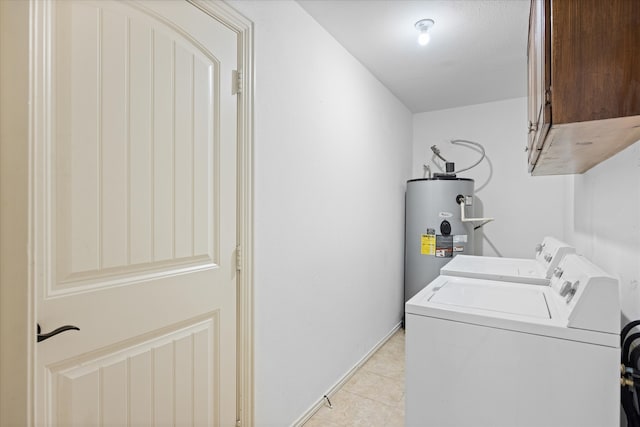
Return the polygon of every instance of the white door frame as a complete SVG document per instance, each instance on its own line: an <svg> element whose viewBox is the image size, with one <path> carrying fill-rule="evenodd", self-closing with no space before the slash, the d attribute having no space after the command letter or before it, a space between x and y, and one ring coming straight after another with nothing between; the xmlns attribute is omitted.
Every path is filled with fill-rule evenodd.
<svg viewBox="0 0 640 427"><path fill-rule="evenodd" d="M241 79L238 103L238 221L238 241L240 245L238 260L240 267L237 299L238 307L238 318L237 401L239 426L254 427L254 390L253 285L253 98L254 76L253 47L253 23L225 2L213 0L187 0L227 26L238 34L239 46L238 60Z"/></svg>
<svg viewBox="0 0 640 427"><path fill-rule="evenodd" d="M32 216L32 184L28 179L33 166L33 139L37 131L32 127L34 115L38 114L29 99L38 80L30 73L30 65L34 60L30 42L37 36L32 25L33 13L37 0L19 2L0 1L0 131L0 395L0 425L34 425L34 382L35 362L32 357L36 342L35 293L33 271L33 244L29 229L35 225ZM238 34L239 69L241 76L241 89L238 98L238 232L240 270L237 297L238 312L237 363L237 396L238 418L241 426L254 426L253 269L253 87L254 83L253 46L253 23L223 1L213 0L186 0Z"/></svg>

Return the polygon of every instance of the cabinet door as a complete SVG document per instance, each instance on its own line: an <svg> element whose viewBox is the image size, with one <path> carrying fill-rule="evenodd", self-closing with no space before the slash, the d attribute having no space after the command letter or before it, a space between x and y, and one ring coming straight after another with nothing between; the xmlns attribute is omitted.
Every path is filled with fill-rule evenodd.
<svg viewBox="0 0 640 427"><path fill-rule="evenodd" d="M551 106L549 97L550 77L550 33L549 19L550 7L550 0L532 0L530 13L528 47L528 133L528 153L529 171L536 163L542 147L542 143L551 123Z"/></svg>
<svg viewBox="0 0 640 427"><path fill-rule="evenodd" d="M553 29L552 52L552 65L554 125L582 122L640 115L640 56L638 52L640 45L640 0L561 0L552 2Z"/></svg>
<svg viewBox="0 0 640 427"><path fill-rule="evenodd" d="M537 91L536 87L537 77L536 73L537 67L536 49L535 38L538 20L537 13L536 1L534 0L531 4L529 19L528 45L527 49L528 95L528 135L527 150L529 153L529 161L531 161L531 156L533 147L533 143L535 135L535 127L537 123L536 98Z"/></svg>

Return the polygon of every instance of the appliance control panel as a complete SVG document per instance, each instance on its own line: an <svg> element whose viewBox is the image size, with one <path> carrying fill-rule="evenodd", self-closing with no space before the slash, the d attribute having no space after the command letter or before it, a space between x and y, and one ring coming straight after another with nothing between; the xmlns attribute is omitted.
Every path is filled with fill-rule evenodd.
<svg viewBox="0 0 640 427"><path fill-rule="evenodd" d="M546 278L550 279L562 258L567 254L571 253L575 253L575 249L567 244L555 238L547 236L543 240L543 241L536 246L536 260L544 266L546 273Z"/></svg>
<svg viewBox="0 0 640 427"><path fill-rule="evenodd" d="M582 256L574 254L567 254L560 260L559 264L551 278L550 285L554 298L556 308L566 316L569 327L612 333L619 333L620 323L620 308L619 301L618 280L608 274Z"/></svg>

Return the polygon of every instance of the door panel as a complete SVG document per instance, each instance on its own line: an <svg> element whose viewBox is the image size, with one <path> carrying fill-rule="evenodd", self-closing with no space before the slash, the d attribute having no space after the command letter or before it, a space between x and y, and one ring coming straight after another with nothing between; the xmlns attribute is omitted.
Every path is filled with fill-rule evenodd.
<svg viewBox="0 0 640 427"><path fill-rule="evenodd" d="M137 273L158 270L163 274L182 266L206 266L214 263L214 248L218 247L219 234L214 231L214 206L219 206L219 194L214 191L217 182L219 170L214 167L214 153L219 152L219 140L214 133L216 111L220 110L212 83L219 80L219 62L213 55L186 39L174 28L142 19L137 13L126 16L93 4L64 2L57 6L55 33L55 86L57 138L52 142L58 164L52 179L56 181L57 250L55 254L58 272L52 291L68 290L82 291L86 286L107 284L110 277L122 275L135 280Z"/></svg>
<svg viewBox="0 0 640 427"><path fill-rule="evenodd" d="M76 1L36 1L42 54L37 65L40 115L34 120L41 133L35 140L35 166L32 171L36 192L33 212L36 259L37 318L45 333L65 323L80 327L37 344L36 422L40 424L73 425L167 424L176 425L235 425L236 415L236 271L235 267L237 187L236 182L237 102L231 90L232 70L237 67L237 34L188 3L181 1L138 2Z"/></svg>
<svg viewBox="0 0 640 427"><path fill-rule="evenodd" d="M216 408L209 404L214 399L213 390L219 389L219 373L211 358L204 356L212 351L214 355L220 350L216 334L218 316L214 315L193 325L167 332L157 337L133 345L129 343L87 355L78 360L51 366L48 392L52 397L52 411L61 425L97 426L102 425L158 425L167 424L174 425L211 425Z"/></svg>

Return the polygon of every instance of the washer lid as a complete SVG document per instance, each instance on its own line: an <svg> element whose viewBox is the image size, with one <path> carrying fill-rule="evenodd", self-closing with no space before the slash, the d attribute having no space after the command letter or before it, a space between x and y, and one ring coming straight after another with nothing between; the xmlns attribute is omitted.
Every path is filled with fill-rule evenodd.
<svg viewBox="0 0 640 427"><path fill-rule="evenodd" d="M471 308L491 312L497 312L544 319L551 319L550 312L544 293L540 287L523 288L503 285L489 282L480 285L476 283L458 282L448 281L442 286L436 289L429 299L432 303Z"/></svg>
<svg viewBox="0 0 640 427"><path fill-rule="evenodd" d="M551 286L541 286L510 282L440 275L405 303L405 315L410 316L423 316L493 328L513 331L606 346L616 348L620 346L619 334L589 329L570 327L568 317L570 311L565 300Z"/></svg>

